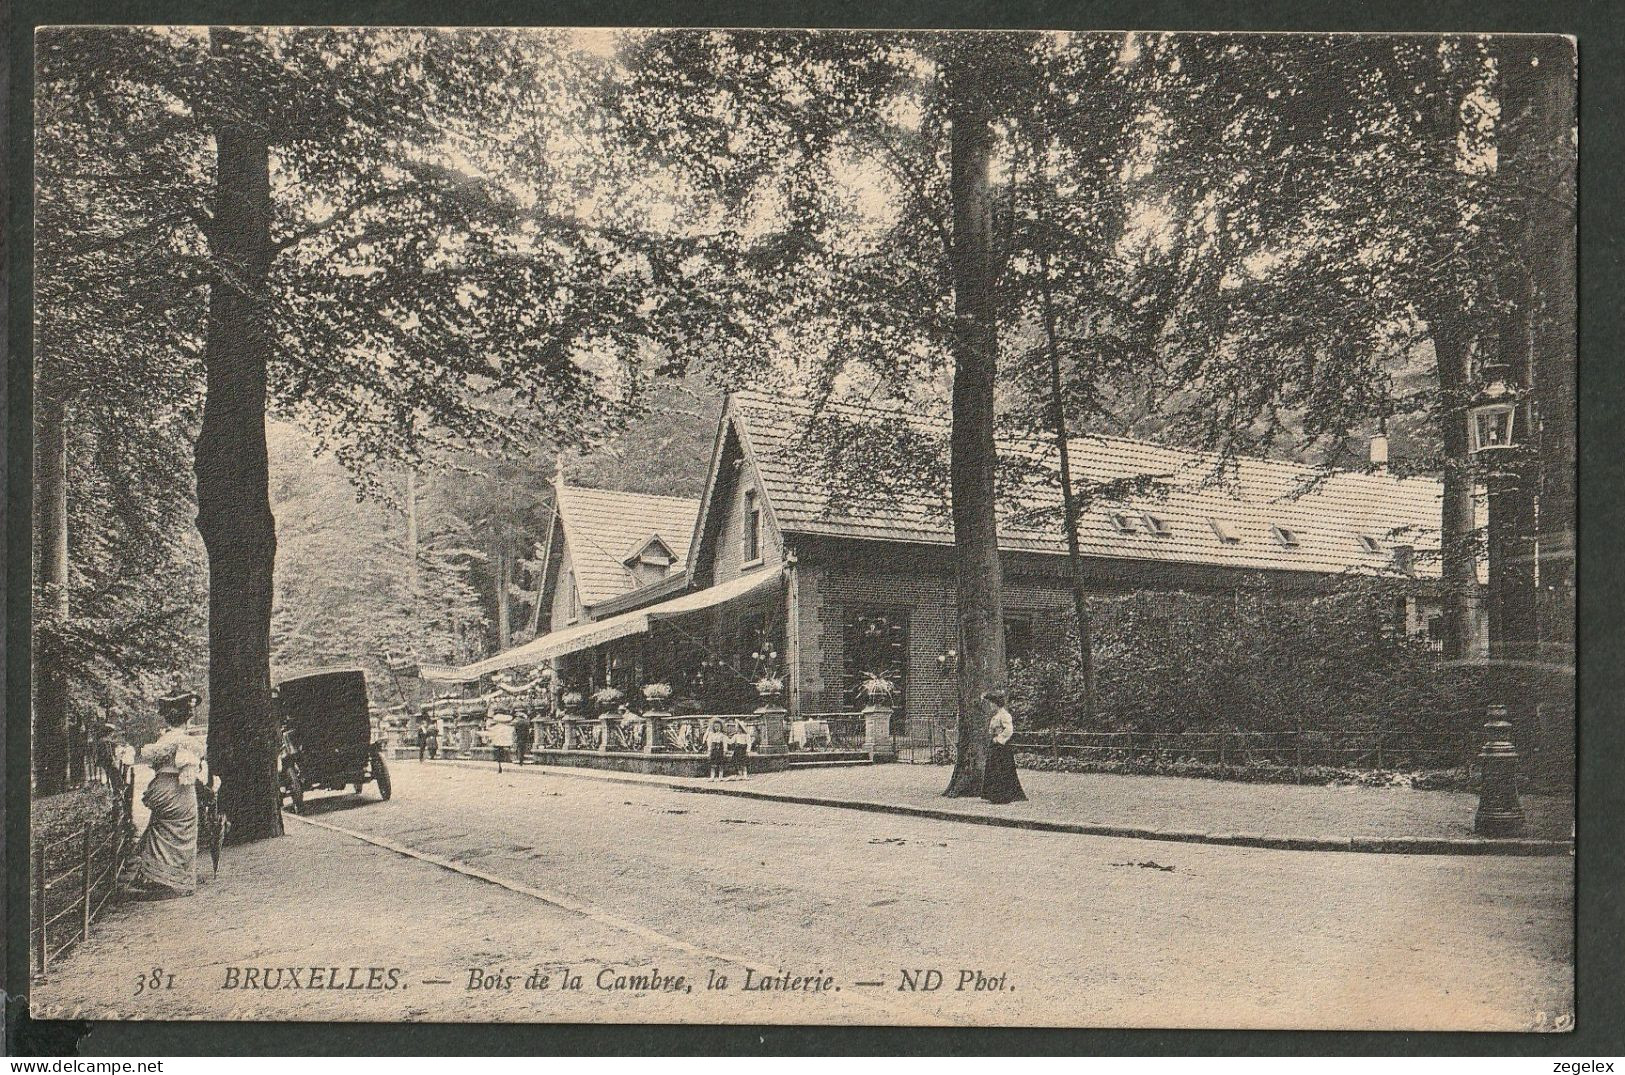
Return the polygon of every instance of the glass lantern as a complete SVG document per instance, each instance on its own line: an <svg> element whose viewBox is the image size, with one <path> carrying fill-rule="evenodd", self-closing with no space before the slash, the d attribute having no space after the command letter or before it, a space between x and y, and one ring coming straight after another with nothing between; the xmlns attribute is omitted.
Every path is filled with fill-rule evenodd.
<svg viewBox="0 0 1625 1075"><path fill-rule="evenodd" d="M1499 452L1513 447L1514 430L1517 398L1502 374L1490 375L1485 387L1468 410L1469 434L1469 452L1473 455L1489 452Z"/></svg>

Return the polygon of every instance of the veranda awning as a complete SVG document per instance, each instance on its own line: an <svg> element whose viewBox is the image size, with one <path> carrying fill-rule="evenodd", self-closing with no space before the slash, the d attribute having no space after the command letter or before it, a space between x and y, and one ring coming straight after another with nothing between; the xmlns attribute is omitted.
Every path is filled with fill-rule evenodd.
<svg viewBox="0 0 1625 1075"><path fill-rule="evenodd" d="M548 633L522 645L458 669L448 678L467 683L487 674L511 668L532 665L633 634L647 632L653 622L690 613L733 601L782 581L783 571L763 570L714 586L691 592L664 602L607 618Z"/></svg>

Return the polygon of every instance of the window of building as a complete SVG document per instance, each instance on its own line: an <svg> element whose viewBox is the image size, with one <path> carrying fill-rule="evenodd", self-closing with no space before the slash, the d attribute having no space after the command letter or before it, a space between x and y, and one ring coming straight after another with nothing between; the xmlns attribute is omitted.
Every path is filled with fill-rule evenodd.
<svg viewBox="0 0 1625 1075"><path fill-rule="evenodd" d="M1173 533L1166 519L1156 514L1147 512L1142 515L1144 525L1148 533L1158 536L1169 536Z"/></svg>
<svg viewBox="0 0 1625 1075"><path fill-rule="evenodd" d="M1027 616L1007 616L1004 621L1004 629L1007 660L1026 660L1033 654L1033 620Z"/></svg>
<svg viewBox="0 0 1625 1075"><path fill-rule="evenodd" d="M1301 544L1297 530L1275 523L1271 528L1273 535L1282 546L1288 548L1296 548Z"/></svg>
<svg viewBox="0 0 1625 1075"><path fill-rule="evenodd" d="M896 689L890 700L894 713L894 726L904 727L909 670L909 614L907 609L860 606L846 609L843 636L843 676L845 688L844 706L852 710L860 709L869 701L861 686L870 674L877 674L891 680Z"/></svg>
<svg viewBox="0 0 1625 1075"><path fill-rule="evenodd" d="M1407 544L1398 544L1393 547L1393 565L1395 569L1403 573L1410 574L1414 573L1416 568L1414 546Z"/></svg>
<svg viewBox="0 0 1625 1075"><path fill-rule="evenodd" d="M1117 530L1122 533L1134 533L1137 529L1135 521L1129 514L1122 512L1113 512L1109 517Z"/></svg>
<svg viewBox="0 0 1625 1075"><path fill-rule="evenodd" d="M744 525L742 554L746 564L762 560L762 530L761 512L758 494L755 490L747 490L744 497Z"/></svg>
<svg viewBox="0 0 1625 1075"><path fill-rule="evenodd" d="M1234 524L1229 521L1217 518L1208 518L1209 525L1220 542L1228 544L1234 544L1239 543L1241 539L1239 531Z"/></svg>
<svg viewBox="0 0 1625 1075"><path fill-rule="evenodd" d="M1367 553L1382 553L1383 547L1379 539L1373 535L1366 533L1361 533L1356 535L1358 541L1363 551Z"/></svg>

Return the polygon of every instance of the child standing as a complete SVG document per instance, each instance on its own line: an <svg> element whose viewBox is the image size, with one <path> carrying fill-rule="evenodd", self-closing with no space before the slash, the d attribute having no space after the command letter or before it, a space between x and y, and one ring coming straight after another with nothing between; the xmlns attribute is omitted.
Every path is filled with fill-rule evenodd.
<svg viewBox="0 0 1625 1075"><path fill-rule="evenodd" d="M709 780L716 781L722 779L729 739L720 720L712 720L704 736L704 740L709 762Z"/></svg>
<svg viewBox="0 0 1625 1075"><path fill-rule="evenodd" d="M737 719L733 724L733 730L729 738L733 768L740 779L748 778L747 760L751 737L749 727Z"/></svg>

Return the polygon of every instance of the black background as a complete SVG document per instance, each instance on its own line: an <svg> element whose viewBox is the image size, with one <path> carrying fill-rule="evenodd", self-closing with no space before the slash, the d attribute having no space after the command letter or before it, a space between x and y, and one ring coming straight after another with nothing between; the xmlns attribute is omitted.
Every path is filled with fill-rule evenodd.
<svg viewBox="0 0 1625 1075"><path fill-rule="evenodd" d="M1625 368L1620 345L1622 103L1618 18L1612 4L1529 0L1277 0L1207 4L1167 0L1103 0L1093 3L854 2L636 3L613 0L526 5L478 0L399 2L48 2L16 0L5 14L8 157L6 263L0 285L9 313L3 459L7 477L5 651L6 692L4 830L6 931L4 960L6 1053L28 1055L753 1054L1455 1055L1606 1056L1625 1055L1621 819L1625 817L1622 738L1621 572L1610 556L1622 532L1620 415ZM121 23L830 26L1079 29L1479 32L1560 32L1579 37L1581 70L1580 277L1580 709L1576 1032L1571 1035L564 1025L196 1023L33 1021L27 1017L27 881L30 541L32 28L52 23Z"/></svg>

